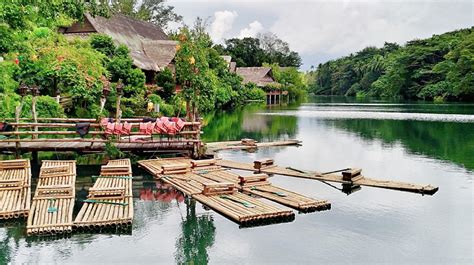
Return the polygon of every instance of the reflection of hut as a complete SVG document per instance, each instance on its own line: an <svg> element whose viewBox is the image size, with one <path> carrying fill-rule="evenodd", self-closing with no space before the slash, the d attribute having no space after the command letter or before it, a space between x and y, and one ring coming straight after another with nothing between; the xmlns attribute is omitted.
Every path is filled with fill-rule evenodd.
<svg viewBox="0 0 474 265"><path fill-rule="evenodd" d="M152 83L156 72L162 71L166 67L173 67L172 63L176 53L176 48L177 42L170 40L160 27L148 22L139 21L120 14L116 14L108 18L96 16L96 17L86 14L83 22L79 22L75 23L69 27L63 28L60 31L67 36L71 36L86 37L93 33L100 33L110 36L116 44L122 44L128 47L135 66L143 70L146 76L147 83Z"/></svg>

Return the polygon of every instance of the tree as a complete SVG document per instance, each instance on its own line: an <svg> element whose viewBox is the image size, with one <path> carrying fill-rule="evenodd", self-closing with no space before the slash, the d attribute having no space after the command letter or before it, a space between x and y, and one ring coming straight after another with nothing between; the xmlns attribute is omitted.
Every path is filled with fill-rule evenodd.
<svg viewBox="0 0 474 265"><path fill-rule="evenodd" d="M163 28L167 27L168 23L173 22L179 22L182 20L182 16L179 15L174 12L174 7L165 4L166 0L109 0L109 5L112 11L126 15L141 20L150 22L155 24Z"/></svg>
<svg viewBox="0 0 474 265"><path fill-rule="evenodd" d="M261 48L263 49L265 56L264 61L271 64L276 63L282 67L297 67L301 66L301 59L299 55L295 52L290 50L288 43L278 38L276 34L269 32L257 34L257 38L259 39Z"/></svg>

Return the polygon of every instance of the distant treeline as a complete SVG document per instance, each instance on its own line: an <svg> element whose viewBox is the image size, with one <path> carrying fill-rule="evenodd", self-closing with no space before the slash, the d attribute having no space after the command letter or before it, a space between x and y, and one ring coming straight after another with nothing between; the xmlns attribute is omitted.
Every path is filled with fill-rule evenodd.
<svg viewBox="0 0 474 265"><path fill-rule="evenodd" d="M381 97L396 97L408 99L432 99L436 101L449 100L474 100L474 28L464 29L433 36L427 39L409 41L404 47L394 43L386 43L382 48L368 47L354 54L321 64L317 68L310 71L307 76L309 89L313 93L321 95L370 96Z"/></svg>

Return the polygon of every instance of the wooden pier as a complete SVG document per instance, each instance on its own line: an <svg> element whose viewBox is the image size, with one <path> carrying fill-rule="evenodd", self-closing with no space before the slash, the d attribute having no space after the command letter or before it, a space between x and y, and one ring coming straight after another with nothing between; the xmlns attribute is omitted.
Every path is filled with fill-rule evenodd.
<svg viewBox="0 0 474 265"><path fill-rule="evenodd" d="M122 128L125 123L131 127L126 132L122 129L108 131L105 125L95 119L67 118L39 118L35 120L29 119L21 119L13 121L7 118L6 122L12 130L0 132L0 136L6 136L0 140L0 152L13 152L17 153L24 152L51 151L74 151L84 153L104 152L108 143L113 145L122 151L135 152L176 153L182 153L188 155L197 155L202 144L200 140L201 126L200 122L182 122L180 131L172 129L169 133L164 133L150 122L145 123L143 118L126 118L118 120L110 119L111 123ZM145 134L139 127L144 124L153 125ZM87 128L83 135L79 134L78 128Z"/></svg>
<svg viewBox="0 0 474 265"><path fill-rule="evenodd" d="M75 199L76 161L58 160L60 161L43 161L36 190L34 195L30 213L27 222L27 235L51 235L68 233L72 232L73 220L73 211Z"/></svg>
<svg viewBox="0 0 474 265"><path fill-rule="evenodd" d="M272 185L267 181L267 177L263 180L255 181L256 176L243 177L219 166L215 159L203 160L194 160L180 158L176 159L159 159L139 161L139 165L158 178L212 209L243 225L254 224L267 220L276 220L280 219L287 220L294 218L294 213L280 209L262 202L246 194L256 195L298 210L302 212L310 212L330 209L330 203L324 200L317 200Z"/></svg>
<svg viewBox="0 0 474 265"><path fill-rule="evenodd" d="M362 175L360 170L356 170L349 168L326 173L316 172L306 172L301 170L290 168L286 168L274 165L265 167L258 168L257 163L245 163L227 160L217 160L217 164L225 168L229 168L254 172L279 175L300 178L311 179L326 182L334 182L354 186L368 186L378 188L390 189L408 192L417 193L428 195L432 195L438 191L438 187L427 185L413 184L404 182L385 180L381 180L368 178ZM350 174L353 172L358 173L353 176ZM341 173L340 175L335 173Z"/></svg>
<svg viewBox="0 0 474 265"><path fill-rule="evenodd" d="M80 231L94 231L98 232L104 229L107 230L120 228L124 229L128 229L132 224L134 214L133 207L132 184L132 174L131 163L129 159L122 159L118 160L110 160L107 165L101 167L101 172L93 186L89 190L89 194L78 214L74 222L74 226Z"/></svg>
<svg viewBox="0 0 474 265"><path fill-rule="evenodd" d="M18 160L10 160L0 161L0 220L19 218L27 217L29 213L31 200L31 168L29 160L20 159Z"/></svg>

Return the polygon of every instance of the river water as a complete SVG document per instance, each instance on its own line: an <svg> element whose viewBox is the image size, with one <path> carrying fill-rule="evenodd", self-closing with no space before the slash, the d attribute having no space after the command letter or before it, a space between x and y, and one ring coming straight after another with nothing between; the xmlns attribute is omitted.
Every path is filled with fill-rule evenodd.
<svg viewBox="0 0 474 265"><path fill-rule="evenodd" d="M265 157L273 157L277 164L301 169L326 171L349 167L361 167L365 176L440 186L434 197L366 187L349 195L340 191L340 185L329 186L316 181L277 176L270 180L275 184L315 198L328 199L332 204L332 210L307 214L297 214L293 222L249 228L243 228L214 212L206 210L200 204L185 200L183 196L169 187L153 180L146 173L134 168L134 173L139 181L134 182L134 198L135 216L132 232L123 234L73 234L70 238L54 239L26 239L24 223L6 224L0 230L0 263L46 262L67 263L166 263L261 264L265 263L306 264L323 263L402 264L473 264L473 214L474 140L474 104L435 104L423 102L392 102L338 98L311 98L309 102L282 107L248 106L241 110L226 113L222 112L207 116L203 137L207 141L235 140L248 137L261 141L296 139L303 141L302 147L284 147L260 149L255 152L235 151L219 152L220 157L248 162ZM83 190L92 184L89 175L96 175L100 167L83 165L78 167L78 189ZM83 163L91 159L81 156L78 161Z"/></svg>

